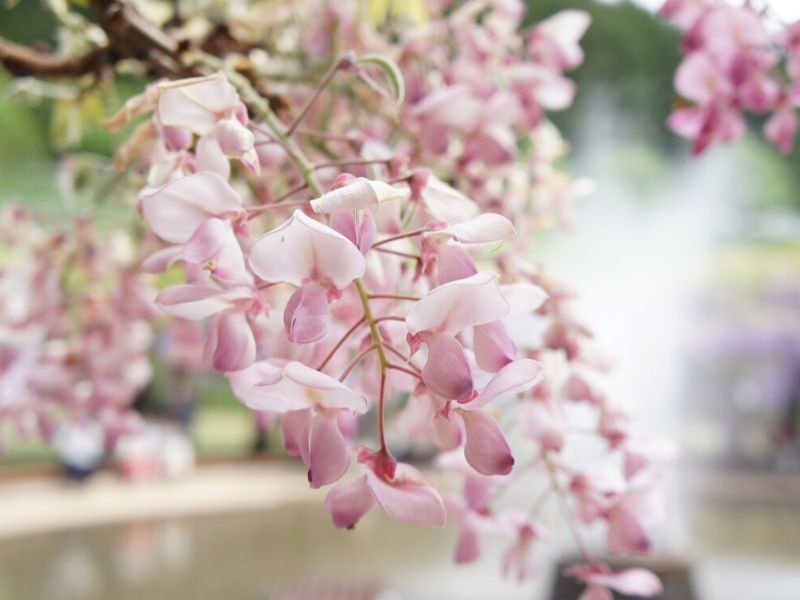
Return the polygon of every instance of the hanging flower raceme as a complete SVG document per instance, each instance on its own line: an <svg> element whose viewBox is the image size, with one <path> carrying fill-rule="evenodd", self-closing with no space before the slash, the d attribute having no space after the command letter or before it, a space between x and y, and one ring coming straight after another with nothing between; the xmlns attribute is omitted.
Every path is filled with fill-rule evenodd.
<svg viewBox="0 0 800 600"><path fill-rule="evenodd" d="M579 42L590 20L582 11L565 11L523 30L522 1L426 3L426 25L409 32L407 16L373 22L344 2L294 3L288 20L282 10L254 11L243 18L238 3L218 11L224 44L193 29L191 13L169 21L163 34L181 39L181 53L136 55L143 73L186 72L203 76L152 83L108 123L117 130L138 117L146 117L116 157L142 185L139 208L150 231L165 244L141 264L147 274L169 273L156 301L164 313L200 323L205 364L225 373L235 395L264 421L279 422L286 452L303 460L311 488L332 485L324 501L336 527L352 528L375 506L401 521L441 527L450 516L459 526L456 561L476 560L485 534L507 539L503 571L523 578L534 574L533 551L547 536L539 520L516 509L497 510L496 497L530 470L546 474L547 498L558 497L575 532L581 524L605 524L610 549L635 553L649 548L655 478L645 453L635 447L627 416L617 409L602 386L600 361L592 360L591 332L572 313L569 293L524 259L540 228L566 221L578 185L556 166L568 148L546 116L572 104L576 86L564 75L584 59ZM770 73L776 64L738 38L739 19L729 24L710 20L693 34L691 51L703 53L682 69L680 90L697 104L680 125L705 144L739 135L740 108L762 112L780 106L767 126L768 136L786 149L794 135L793 95L775 90ZM79 350L93 350L88 388L68 367L70 352L48 354L35 327L10 350L0 343L4 390L45 386L70 389L69 404L100 403L109 415L111 395L126 399L146 378L115 386L113 374L145 348L134 327L110 327L108 337L84 334ZM598 418L590 433L609 451L627 457L613 486L566 462L573 445L569 408L575 402ZM573 572L596 596L611 589L651 593L656 587L638 572L613 575L587 555L591 569ZM448 454L435 464L464 480L459 495L404 461L407 448ZM63 327L51 307L53 279L45 266L29 280L47 284L28 325L44 314ZM333 47L346 49L319 78L315 64ZM518 444L500 424L522 422ZM32 407L42 429L48 428L47 411ZM265 54L253 40L277 40ZM368 439L367 420L376 422L377 440ZM794 38L781 41L796 61ZM16 312L4 304L4 320Z"/></svg>

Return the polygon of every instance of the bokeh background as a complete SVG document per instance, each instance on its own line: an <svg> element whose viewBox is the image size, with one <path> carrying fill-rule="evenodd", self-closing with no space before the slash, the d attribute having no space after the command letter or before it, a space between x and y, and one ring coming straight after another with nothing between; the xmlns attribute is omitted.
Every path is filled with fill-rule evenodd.
<svg viewBox="0 0 800 600"><path fill-rule="evenodd" d="M590 11L594 22L583 41L587 60L573 75L580 91L573 107L552 117L573 149L566 168L593 180L595 192L580 202L572 229L540 236L533 257L576 288L579 312L593 326L599 343L615 361L610 390L636 414L643 433L675 438L682 452L668 479L668 521L659 534L657 559L678 577L687 576L696 599L800 599L800 164L797 151L784 158L754 133L733 147L716 147L698 159L664 125L675 98L671 79L679 60L679 34L652 16L652 4L585 0L530 0L529 17L533 21L570 6ZM81 487L58 482L58 457L42 444L11 438L0 457L0 598L204 598L317 597L318 590L342 586L341 597L422 598L561 598L554 589L557 562L570 555L569 539L557 530L536 581L521 584L499 577L499 548L491 547L480 564L457 568L449 559L454 534L404 527L373 514L354 534L331 529L318 496L306 489L301 471L277 458L252 458L259 441L250 413L232 398L226 384L210 375L179 379L157 366L156 382L138 402L154 422L185 425L201 466L191 476L171 483L124 484L104 473ZM101 185L83 189L74 177L70 195L58 184L66 160L72 170L105 168L118 140L96 124L142 86L135 78L122 79L112 95L87 95L78 106L66 99L30 102L26 85L13 84L0 69L0 202L18 201L66 217L93 207L109 225L138 218L114 203L115 177L110 170ZM0 35L25 43L53 43L54 23L36 0L0 5ZM794 2L776 2L781 10L800 11Z"/></svg>

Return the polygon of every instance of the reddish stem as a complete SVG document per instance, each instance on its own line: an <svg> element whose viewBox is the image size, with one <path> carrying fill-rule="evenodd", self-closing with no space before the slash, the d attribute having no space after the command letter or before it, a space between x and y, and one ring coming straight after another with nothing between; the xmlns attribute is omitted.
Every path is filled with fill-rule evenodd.
<svg viewBox="0 0 800 600"><path fill-rule="evenodd" d="M421 235L429 230L426 228L421 228L419 229L413 230L405 233L394 235L374 243L371 248L375 249L376 248L388 243L398 240Z"/></svg>
<svg viewBox="0 0 800 600"><path fill-rule="evenodd" d="M328 363L334 355L341 347L348 338L361 326L366 322L366 318L363 317L351 327L336 344L316 370L321 371Z"/></svg>
<svg viewBox="0 0 800 600"><path fill-rule="evenodd" d="M398 256L410 259L421 260L421 257L418 255L378 247L378 248L373 247L374 250L384 253Z"/></svg>
<svg viewBox="0 0 800 600"><path fill-rule="evenodd" d="M389 369L393 369L407 374L412 376L418 379L422 380L421 374L406 368L400 365L395 364L391 363L387 365Z"/></svg>
<svg viewBox="0 0 800 600"><path fill-rule="evenodd" d="M365 356L371 352L377 349L378 346L372 345L359 353L347 367L339 378L340 381L344 381L350 373Z"/></svg>

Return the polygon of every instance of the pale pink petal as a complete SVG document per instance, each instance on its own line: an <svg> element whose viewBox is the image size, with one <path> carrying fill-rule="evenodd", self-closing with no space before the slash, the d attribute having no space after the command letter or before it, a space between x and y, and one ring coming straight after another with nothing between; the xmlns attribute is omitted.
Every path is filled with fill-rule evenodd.
<svg viewBox="0 0 800 600"><path fill-rule="evenodd" d="M458 223L476 216L480 213L480 208L476 203L457 190L435 177L430 175L421 193L422 200L429 213L436 219L449 223Z"/></svg>
<svg viewBox="0 0 800 600"><path fill-rule="evenodd" d="M581 10L570 9L572 10L562 10L537 24L534 30L533 43L537 36L545 38L552 43L557 50L557 59L553 61L555 67L565 70L569 70L579 65L583 59L583 52L579 45L579 41L585 33L591 22L591 18L588 12Z"/></svg>
<svg viewBox="0 0 800 600"><path fill-rule="evenodd" d="M462 401L470 399L474 390L472 372L463 347L454 337L446 335L434 335L426 340L428 351L428 358L422 370L422 378L426 386L433 392L446 398Z"/></svg>
<svg viewBox="0 0 800 600"><path fill-rule="evenodd" d="M210 171L216 173L225 179L229 179L231 171L230 161L222 149L217 139L210 134L199 139L197 144L195 153L197 169L200 171Z"/></svg>
<svg viewBox="0 0 800 600"><path fill-rule="evenodd" d="M405 522L423 525L438 526L444 526L446 519L446 511L440 495L424 478L419 471L405 464L397 464L394 481L389 482L373 473L370 468L367 472L367 484L372 491L376 500L383 510L391 517Z"/></svg>
<svg viewBox="0 0 800 600"><path fill-rule="evenodd" d="M515 462L509 445L495 418L481 411L460 411L464 420L466 439L464 450L467 461L476 471L485 475L504 475L510 473Z"/></svg>
<svg viewBox="0 0 800 600"><path fill-rule="evenodd" d="M473 348L478 366L485 371L496 372L516 358L516 348L501 320L474 327Z"/></svg>
<svg viewBox="0 0 800 600"><path fill-rule="evenodd" d="M216 334L216 344L211 355L211 364L215 370L223 372L240 370L251 365L255 359L256 353L255 339L249 323L244 313L236 311L226 311L218 316L215 324Z"/></svg>
<svg viewBox="0 0 800 600"><path fill-rule="evenodd" d="M437 280L440 285L454 281L467 278L477 273L477 268L473 258L469 253L458 245L441 245L436 249L437 263Z"/></svg>
<svg viewBox="0 0 800 600"><path fill-rule="evenodd" d="M334 378L309 367L300 362L292 361L285 366L279 376L256 386L267 396L271 395L279 398L284 406L290 410L318 405L326 408L343 409L349 409L359 413L366 412L368 405L365 397L349 389L345 384ZM279 408L265 407L271 410L279 411Z"/></svg>
<svg viewBox="0 0 800 600"><path fill-rule="evenodd" d="M182 250L180 246L170 246L155 252L144 259L140 265L140 269L144 272L153 274L162 273L174 264L180 258Z"/></svg>
<svg viewBox="0 0 800 600"><path fill-rule="evenodd" d="M376 208L382 203L388 201L402 201L410 198L410 192L407 188L398 188L381 181L375 181L364 178L357 178L350 183L327 192L317 199L311 200L310 204L313 210L318 213L333 213L348 212L363 209Z"/></svg>
<svg viewBox="0 0 800 600"><path fill-rule="evenodd" d="M264 393L262 388L257 387L257 384L280 375L282 368L269 361L258 361L246 368L238 371L226 373L225 375L229 382L234 396L247 406L255 410L271 410L269 407L270 397Z"/></svg>
<svg viewBox="0 0 800 600"><path fill-rule="evenodd" d="M515 315L528 314L539 309L548 297L547 292L540 287L532 284L524 283L514 283L500 285L501 292L510 305L509 315Z"/></svg>
<svg viewBox="0 0 800 600"><path fill-rule="evenodd" d="M455 554L455 562L458 564L464 564L472 562L478 559L481 554L481 543L479 534L475 528L467 526L463 526L460 530L456 545Z"/></svg>
<svg viewBox="0 0 800 600"><path fill-rule="evenodd" d="M228 240L227 233L233 234L230 226L227 222L217 218L210 218L197 228L188 241L184 245L181 253L181 257L184 261L201 264L210 260L217 255Z"/></svg>
<svg viewBox="0 0 800 600"><path fill-rule="evenodd" d="M199 227L210 217L235 218L242 213L242 202L240 197L219 174L208 171L201 171L173 181L160 188L142 193L141 204L143 215L154 233L164 240L173 243L185 243Z"/></svg>
<svg viewBox="0 0 800 600"><path fill-rule="evenodd" d="M348 239L364 254L371 248L375 240L377 232L377 226L373 214L367 210L359 210L351 213L344 212L332 214L329 221L329 226Z"/></svg>
<svg viewBox="0 0 800 600"><path fill-rule="evenodd" d="M649 570L638 568L633 568L611 574L600 574L592 575L588 578L591 583L606 586L622 594L645 597L650 597L663 593L663 585L657 576Z"/></svg>
<svg viewBox="0 0 800 600"><path fill-rule="evenodd" d="M675 73L675 88L685 98L701 104L706 104L718 97L730 96L732 92L731 86L721 69L706 52L694 52L687 55L681 63Z"/></svg>
<svg viewBox="0 0 800 600"><path fill-rule="evenodd" d="M464 409L475 410L485 406L499 397L520 393L529 390L541 380L543 371L541 364L531 359L520 359L509 363L496 373L475 399L463 405Z"/></svg>
<svg viewBox="0 0 800 600"><path fill-rule="evenodd" d="M438 238L449 238L462 244L471 245L496 244L516 236L516 231L513 225L507 218L495 213L484 213L471 219L449 226L444 229L426 233L425 237Z"/></svg>
<svg viewBox="0 0 800 600"><path fill-rule="evenodd" d="M369 512L376 503L371 489L367 482L367 477L363 476L351 482L336 485L327 495L325 499L325 505L332 517L335 527L352 529L365 514Z"/></svg>
<svg viewBox="0 0 800 600"><path fill-rule="evenodd" d="M496 274L482 272L467 278L447 283L436 288L414 305L407 315L406 324L410 333L414 334L424 331L448 334L455 334L467 327L488 323L502 318L509 312L509 305L499 289Z"/></svg>
<svg viewBox="0 0 800 600"><path fill-rule="evenodd" d="M251 250L249 262L253 272L266 282L287 282L299 286L303 284L306 279L325 278L342 290L356 278L363 276L365 269L364 257L354 244L339 233L307 216L300 211L295 211L294 215L284 224L266 234L256 241Z"/></svg>
<svg viewBox="0 0 800 600"><path fill-rule="evenodd" d="M166 288L160 292L156 298L156 303L164 312L177 317L193 320L200 320L234 307L236 303L252 299L253 295L252 290L242 287L225 290L208 286L189 284L180 284Z"/></svg>
<svg viewBox="0 0 800 600"><path fill-rule="evenodd" d="M320 413L313 417L311 424L309 453L307 462L309 483L312 488L318 488L336 481L344 475L350 466L351 458L351 452L338 426L336 412L330 413Z"/></svg>
<svg viewBox="0 0 800 600"><path fill-rule="evenodd" d="M461 446L464 437L463 430L463 423L458 414L452 412L447 418L441 414L436 414L431 421L430 434L431 441L439 448L443 450L453 450Z"/></svg>
<svg viewBox="0 0 800 600"><path fill-rule="evenodd" d="M307 463L310 450L310 439L312 419L312 413L311 409L301 409L288 411L281 418L281 429L284 442L284 448L289 455L300 457Z"/></svg>
<svg viewBox="0 0 800 600"><path fill-rule="evenodd" d="M619 506L609 512L608 519L607 546L609 551L613 553L648 553L651 547L650 538L637 516L630 510L623 506Z"/></svg>
<svg viewBox="0 0 800 600"><path fill-rule="evenodd" d="M163 125L187 128L199 135L203 135L211 131L221 115L234 109L239 101L236 90L221 72L211 76L185 79L159 84L159 94L157 114L160 121Z"/></svg>
<svg viewBox="0 0 800 600"><path fill-rule="evenodd" d="M782 153L786 154L790 153L793 149L798 128L798 118L794 108L790 106L778 108L772 116L767 121L764 125L763 130L765 137L779 149Z"/></svg>
<svg viewBox="0 0 800 600"><path fill-rule="evenodd" d="M284 324L288 339L296 343L308 343L316 341L324 337L327 333L329 314L326 289L312 281L305 284L296 290L289 299L284 312Z"/></svg>

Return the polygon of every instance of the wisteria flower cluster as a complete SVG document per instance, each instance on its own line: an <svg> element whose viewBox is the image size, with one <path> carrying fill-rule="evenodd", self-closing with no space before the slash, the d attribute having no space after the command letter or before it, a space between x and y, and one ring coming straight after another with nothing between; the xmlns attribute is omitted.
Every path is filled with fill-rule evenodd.
<svg viewBox="0 0 800 600"><path fill-rule="evenodd" d="M336 527L353 528L373 508L406 522L442 527L449 517L460 528L454 559L462 564L479 558L484 536L502 536L509 541L502 569L523 579L534 572L535 549L546 536L543 511L554 499L571 527L586 562L569 573L588 585L584 598L611 598L610 590L654 596L662 587L653 573L637 568L613 574L583 541L582 525L605 524L608 551L635 555L651 551L650 525L659 517L658 468L668 451L631 437L629 417L603 390L604 360L593 350L590 330L573 314L570 291L525 259L534 232L569 221L570 204L587 186L555 168L566 147L545 113L569 107L576 89L565 73L583 61L579 41L590 21L583 11L566 11L523 29L524 5L516 0L473 0L465 2L428 2L421 11L397 9L376 18L355 2L270 3L266 11L234 2L224 15L224 28L201 27L189 11L168 22L165 32L149 33L156 51L130 56L159 76L106 124L114 130L138 122L115 160L139 173L138 208L151 233L164 243L140 265L146 274L181 269L184 281L160 289L155 302L167 315L204 324L201 353L206 366L225 374L235 395L248 407L279 422L286 452L305 463L310 487L328 489L324 502ZM497 502L510 486L533 472L547 487L529 512ZM446 476L436 485L406 459L414 447L436 455L435 464ZM591 465L572 452L586 438L595 446ZM455 478L463 492L442 494ZM116 53L137 51L117 44Z"/></svg>
<svg viewBox="0 0 800 600"><path fill-rule="evenodd" d="M62 421L99 423L105 430L107 447L111 448L118 437L139 427L139 416L130 409L137 396L151 379L152 371L149 355L153 341L151 322L158 313L153 301L155 292L140 276L136 257L130 237L123 231L100 234L89 220L82 218L77 221L70 235L47 226L19 205L8 205L0 215L0 333L0 422L6 428L14 427L22 436L40 435L49 441Z"/></svg>
<svg viewBox="0 0 800 600"><path fill-rule="evenodd" d="M675 88L688 105L676 108L669 119L669 125L678 134L693 141L693 153L700 154L713 143L729 143L742 137L747 130L746 114L768 115L763 127L763 135L783 153L792 152L798 127L797 107L800 103L800 23L784 24L757 9L750 1L737 6L723 0L667 0L659 15L682 30L684 57L675 75Z"/></svg>

